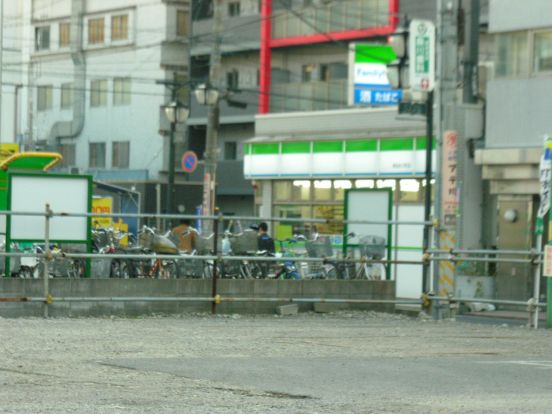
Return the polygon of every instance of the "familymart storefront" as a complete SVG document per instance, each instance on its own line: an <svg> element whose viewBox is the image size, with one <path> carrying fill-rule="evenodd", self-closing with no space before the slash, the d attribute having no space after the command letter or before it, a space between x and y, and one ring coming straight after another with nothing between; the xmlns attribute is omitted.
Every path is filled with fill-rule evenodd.
<svg viewBox="0 0 552 414"><path fill-rule="evenodd" d="M244 147L244 176L254 182L256 190L255 200L258 213L264 217L344 219L344 203L347 189L392 189L392 218L404 221L423 221L423 209L426 142L423 123L410 120L404 121L396 119L396 110L380 110L352 110L289 114L275 114L258 116L256 122L257 137L248 141ZM391 229L390 257L407 260L420 258L422 251L422 227L398 226ZM401 297L419 297L421 290L421 266L399 265L391 268L391 278L397 277L397 294ZM295 233L308 234L314 230L307 224L303 225L287 223L283 220L274 224L273 233L276 239L285 239ZM329 224L316 224L316 232L331 235L337 245L342 242L343 226L335 223ZM366 219L371 219L370 206L366 206Z"/></svg>

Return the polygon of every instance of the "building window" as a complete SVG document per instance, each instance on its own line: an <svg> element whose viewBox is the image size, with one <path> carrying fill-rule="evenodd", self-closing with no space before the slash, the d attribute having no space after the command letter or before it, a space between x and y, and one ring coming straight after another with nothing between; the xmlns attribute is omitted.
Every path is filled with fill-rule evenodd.
<svg viewBox="0 0 552 414"><path fill-rule="evenodd" d="M189 15L188 11L181 10L177 10L177 36L182 37L187 37L189 34Z"/></svg>
<svg viewBox="0 0 552 414"><path fill-rule="evenodd" d="M117 106L124 105L129 105L131 101L131 82L130 78L115 78L113 85L113 104Z"/></svg>
<svg viewBox="0 0 552 414"><path fill-rule="evenodd" d="M552 31L548 31L546 32L539 32L535 34L534 41L534 72L541 72L552 71Z"/></svg>
<svg viewBox="0 0 552 414"><path fill-rule="evenodd" d="M237 89L239 86L239 72L235 69L228 72L227 71L226 78L227 82L226 83L228 89Z"/></svg>
<svg viewBox="0 0 552 414"><path fill-rule="evenodd" d="M35 27L35 50L37 51L50 50L50 26L44 26L40 27Z"/></svg>
<svg viewBox="0 0 552 414"><path fill-rule="evenodd" d="M107 106L107 80L91 80L90 101L90 106L94 107Z"/></svg>
<svg viewBox="0 0 552 414"><path fill-rule="evenodd" d="M91 19L88 22L88 44L100 44L104 43L105 22L103 17L99 18Z"/></svg>
<svg viewBox="0 0 552 414"><path fill-rule="evenodd" d="M105 143L89 143L89 168L105 168L106 163L105 158L106 147Z"/></svg>
<svg viewBox="0 0 552 414"><path fill-rule="evenodd" d="M52 109L53 103L53 85L42 85L37 87L37 111L44 111Z"/></svg>
<svg viewBox="0 0 552 414"><path fill-rule="evenodd" d="M76 165L76 144L60 144L58 147L58 151L62 156L61 167L72 167Z"/></svg>
<svg viewBox="0 0 552 414"><path fill-rule="evenodd" d="M198 20L209 19L213 17L213 0L192 0L193 20Z"/></svg>
<svg viewBox="0 0 552 414"><path fill-rule="evenodd" d="M112 168L129 168L129 149L130 143L127 141L123 142L112 142Z"/></svg>
<svg viewBox="0 0 552 414"><path fill-rule="evenodd" d="M65 22L59 24L59 48L66 48L70 46L70 23Z"/></svg>
<svg viewBox="0 0 552 414"><path fill-rule="evenodd" d="M111 40L114 41L128 40L128 15L123 15L113 16L111 22L112 22L111 31Z"/></svg>
<svg viewBox="0 0 552 414"><path fill-rule="evenodd" d="M230 17L239 16L240 14L240 2L234 1L235 2L230 2L228 5L228 13Z"/></svg>
<svg viewBox="0 0 552 414"><path fill-rule="evenodd" d="M313 64L302 65L302 69L301 78L302 82L309 82L314 79L313 78L314 66Z"/></svg>
<svg viewBox="0 0 552 414"><path fill-rule="evenodd" d="M517 32L515 33L506 33L497 35L496 40L496 76L499 77L518 76L527 72L527 61L529 57L528 48L528 39L527 32Z"/></svg>
<svg viewBox="0 0 552 414"><path fill-rule="evenodd" d="M66 109L71 108L71 107L73 103L73 84L71 83L65 83L61 85L61 107L62 109Z"/></svg>
<svg viewBox="0 0 552 414"><path fill-rule="evenodd" d="M329 81L341 79L347 79L348 75L348 67L346 64L339 62L334 62L336 63L322 64L320 66L320 80L328 82Z"/></svg>
<svg viewBox="0 0 552 414"><path fill-rule="evenodd" d="M224 145L224 160L236 160L237 158L237 143L235 142L225 142Z"/></svg>

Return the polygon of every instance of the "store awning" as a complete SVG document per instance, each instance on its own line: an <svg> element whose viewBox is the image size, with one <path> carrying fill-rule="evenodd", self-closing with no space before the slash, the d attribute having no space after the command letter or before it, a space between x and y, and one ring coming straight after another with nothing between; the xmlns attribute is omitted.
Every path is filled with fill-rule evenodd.
<svg viewBox="0 0 552 414"><path fill-rule="evenodd" d="M4 171L13 169L26 170L37 170L48 171L58 164L62 158L61 154L52 152L23 152L14 154L0 163L0 170L4 170Z"/></svg>
<svg viewBox="0 0 552 414"><path fill-rule="evenodd" d="M244 143L244 176L248 179L301 178L320 177L336 178L389 177L404 177L423 176L425 172L425 164L427 141L425 136L414 136L370 138L369 137L354 139L284 139L284 137L257 137ZM435 152L433 166L435 164Z"/></svg>

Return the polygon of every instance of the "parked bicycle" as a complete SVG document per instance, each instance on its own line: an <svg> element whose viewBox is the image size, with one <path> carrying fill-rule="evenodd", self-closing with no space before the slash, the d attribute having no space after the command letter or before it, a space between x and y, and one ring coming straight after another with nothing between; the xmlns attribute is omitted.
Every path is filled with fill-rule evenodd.
<svg viewBox="0 0 552 414"><path fill-rule="evenodd" d="M81 278L85 276L86 268L86 263L84 258L70 258L66 256L66 252L62 250L60 246L53 244L50 248L51 257L48 261L48 276L51 278L55 277L70 278ZM46 259L45 254L46 250L44 244L34 243L31 249L37 255L21 259L28 259L21 262L24 270L20 277L26 277L39 278L43 277Z"/></svg>
<svg viewBox="0 0 552 414"><path fill-rule="evenodd" d="M384 264L375 262L374 261L382 260L385 256L386 246L386 239L383 237L370 235L362 237L361 236L359 246L360 248L361 262L356 274L356 279L381 280L386 279L386 269Z"/></svg>
<svg viewBox="0 0 552 414"><path fill-rule="evenodd" d="M123 278L127 279L131 277L130 266L129 261L124 259L112 259L107 256L111 254L121 254L125 253L125 249L120 244L121 240L126 237L131 237L128 233L121 232L110 227L106 228L100 227L92 230L92 252L107 255L105 259L95 259L92 267L94 270L93 275L97 277L105 277L106 273L110 278Z"/></svg>
<svg viewBox="0 0 552 414"><path fill-rule="evenodd" d="M162 235L156 233L154 229L144 225L138 235L138 244L137 248L132 249L128 252L136 253L139 252L144 255L153 256L142 259L137 259L126 261L131 264L131 273L133 277L144 278L156 278L163 279L176 278L179 276L177 260L179 253L178 249L175 243L169 239L168 234ZM154 257L158 254L167 255L174 255L175 259L169 259Z"/></svg>

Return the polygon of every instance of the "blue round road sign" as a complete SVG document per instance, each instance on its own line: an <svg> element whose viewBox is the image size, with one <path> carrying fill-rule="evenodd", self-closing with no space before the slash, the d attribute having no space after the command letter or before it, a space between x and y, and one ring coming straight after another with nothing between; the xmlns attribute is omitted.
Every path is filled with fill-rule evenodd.
<svg viewBox="0 0 552 414"><path fill-rule="evenodd" d="M196 170L198 163L198 159L196 154L192 151L186 151L183 155L181 159L181 166L183 170L184 171L190 173L194 172Z"/></svg>

